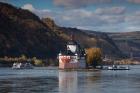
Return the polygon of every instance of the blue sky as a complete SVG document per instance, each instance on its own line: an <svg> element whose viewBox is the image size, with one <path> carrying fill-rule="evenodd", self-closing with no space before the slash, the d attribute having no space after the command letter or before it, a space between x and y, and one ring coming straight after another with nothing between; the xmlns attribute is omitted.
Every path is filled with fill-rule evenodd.
<svg viewBox="0 0 140 93"><path fill-rule="evenodd" d="M32 12L39 16L40 18L45 17L49 17L55 20L56 23L61 26L70 27L74 27L82 29L98 31L115 32L134 31L140 31L140 0L0 0L2 2L6 2L18 7L20 7L24 9L27 9Z"/></svg>

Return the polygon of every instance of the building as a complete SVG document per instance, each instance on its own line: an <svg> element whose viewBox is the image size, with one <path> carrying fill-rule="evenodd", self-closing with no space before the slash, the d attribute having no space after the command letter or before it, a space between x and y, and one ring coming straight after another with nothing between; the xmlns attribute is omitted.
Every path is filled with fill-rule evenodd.
<svg viewBox="0 0 140 93"><path fill-rule="evenodd" d="M86 66L85 53L84 49L81 48L80 44L79 44L76 42L72 40L68 42L66 46L66 50L63 54L62 52L58 54L60 55L58 55L59 61L59 68L62 69L72 69L85 68Z"/></svg>

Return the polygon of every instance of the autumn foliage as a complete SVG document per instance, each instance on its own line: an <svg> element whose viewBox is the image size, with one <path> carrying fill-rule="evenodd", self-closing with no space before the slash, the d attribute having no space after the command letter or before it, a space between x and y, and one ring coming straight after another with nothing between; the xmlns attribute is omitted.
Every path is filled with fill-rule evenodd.
<svg viewBox="0 0 140 93"><path fill-rule="evenodd" d="M102 53L100 48L90 48L86 49L86 60L88 67L89 65L95 67L96 67L96 66L101 64L101 55Z"/></svg>

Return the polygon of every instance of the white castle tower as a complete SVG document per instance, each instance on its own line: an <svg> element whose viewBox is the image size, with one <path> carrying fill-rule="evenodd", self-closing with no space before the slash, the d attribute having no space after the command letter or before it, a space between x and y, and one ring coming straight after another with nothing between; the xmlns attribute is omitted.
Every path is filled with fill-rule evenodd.
<svg viewBox="0 0 140 93"><path fill-rule="evenodd" d="M66 52L64 53L59 53L59 68L62 69L72 69L81 68L85 68L86 67L85 54L84 50L79 46L81 45L76 42L72 40L68 42L66 46Z"/></svg>

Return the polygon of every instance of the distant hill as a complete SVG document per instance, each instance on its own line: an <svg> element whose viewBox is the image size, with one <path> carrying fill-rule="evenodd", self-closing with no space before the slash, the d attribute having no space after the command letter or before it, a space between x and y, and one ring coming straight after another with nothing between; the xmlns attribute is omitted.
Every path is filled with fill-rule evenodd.
<svg viewBox="0 0 140 93"><path fill-rule="evenodd" d="M113 40L121 51L125 54L130 57L133 53L134 58L135 57L140 57L140 31L136 31L132 32L128 32L114 33L108 33L108 34Z"/></svg>
<svg viewBox="0 0 140 93"><path fill-rule="evenodd" d="M71 39L71 35L73 34L75 40L79 42L82 46L86 48L93 47L98 47L102 48L103 52L103 54L113 56L121 56L121 53L111 38L110 39L106 33L82 30L74 28L68 28L57 26L54 21L49 18L45 18L41 20L40 19L39 17L32 13L27 10L24 10L20 8L17 8L11 5L3 3L0 3L0 57L8 56L12 57L13 56L20 56L24 54L25 55L29 57L48 58L56 58L56 57L60 50L63 51L66 43L68 41Z"/></svg>

